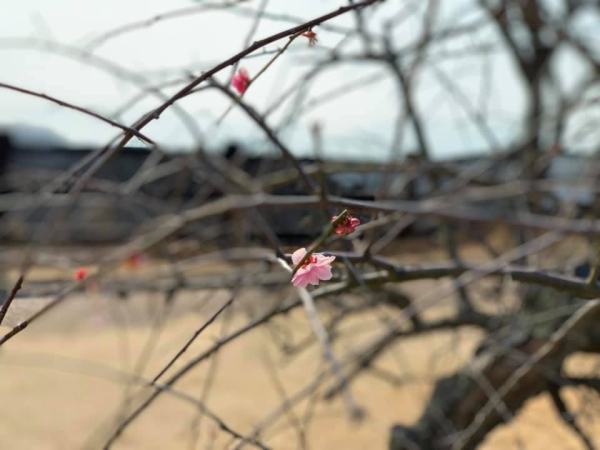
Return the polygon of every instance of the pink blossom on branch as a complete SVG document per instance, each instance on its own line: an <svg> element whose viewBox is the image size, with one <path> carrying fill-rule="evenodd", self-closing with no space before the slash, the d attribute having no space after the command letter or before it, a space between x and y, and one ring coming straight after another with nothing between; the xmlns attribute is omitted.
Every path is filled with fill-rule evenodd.
<svg viewBox="0 0 600 450"><path fill-rule="evenodd" d="M348 215L337 225L335 229L335 233L341 235L348 235L352 233L356 230L356 227L360 225L360 221L358 218ZM335 215L332 219L333 222L338 218Z"/></svg>
<svg viewBox="0 0 600 450"><path fill-rule="evenodd" d="M146 261L146 256L140 253L132 253L125 261L125 265L128 269L133 270L140 268Z"/></svg>
<svg viewBox="0 0 600 450"><path fill-rule="evenodd" d="M309 284L314 285L318 285L320 280L328 280L332 278L331 263L335 260L335 256L326 256L319 253L313 253L296 272L291 280L294 286L304 288ZM301 248L292 253L292 260L295 266L303 259L307 252L305 248Z"/></svg>
<svg viewBox="0 0 600 450"><path fill-rule="evenodd" d="M82 268L77 269L74 274L74 279L77 281L79 281L87 277L87 269L84 267L80 267Z"/></svg>
<svg viewBox="0 0 600 450"><path fill-rule="evenodd" d="M247 70L243 68L239 68L236 74L232 77L232 81L231 83L234 88L241 94L245 92L249 85L251 80Z"/></svg>

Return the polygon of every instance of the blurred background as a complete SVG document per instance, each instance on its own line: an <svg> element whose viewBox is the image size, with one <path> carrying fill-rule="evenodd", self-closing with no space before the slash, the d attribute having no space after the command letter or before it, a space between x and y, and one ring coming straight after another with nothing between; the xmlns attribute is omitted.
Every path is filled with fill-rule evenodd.
<svg viewBox="0 0 600 450"><path fill-rule="evenodd" d="M173 448L372 449L593 449L600 445L598 413L600 335L596 330L600 312L598 193L600 6L596 0L305 0L203 0L95 2L24 0L6 7L0 21L0 314L0 441L6 448L43 449ZM336 257L331 278L305 290L291 284L292 252L302 247ZM347 236L336 232L331 218L341 214L357 218L361 224ZM247 70L251 81L246 91L237 90L231 80Z"/></svg>

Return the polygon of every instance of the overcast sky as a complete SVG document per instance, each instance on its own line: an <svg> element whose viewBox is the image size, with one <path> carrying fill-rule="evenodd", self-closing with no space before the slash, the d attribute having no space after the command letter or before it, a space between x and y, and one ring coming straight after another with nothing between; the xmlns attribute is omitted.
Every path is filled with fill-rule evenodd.
<svg viewBox="0 0 600 450"><path fill-rule="evenodd" d="M110 116L140 91L140 81L122 80L86 61L40 50L39 39L83 48L104 32L115 27L178 8L210 2L193 2L185 0L112 0L92 1L70 0L22 0L6 4L0 19L0 81L51 95ZM252 24L249 18L229 10L213 10L157 23L135 32L119 36L94 50L94 55L145 77L149 85L181 76L183 68L191 68L198 74L239 51ZM298 155L312 154L308 130L317 121L323 128L326 155L342 158L388 159L398 110L396 87L391 78L384 77L375 84L317 108L304 115L297 126L285 132L282 137ZM508 58L500 51L493 51L484 63L482 58L461 62L452 73L453 80L470 96L476 97L482 88L480 79L483 63L493 74L493 88L489 99L490 124L497 140L504 145L516 137L521 122L524 102L521 87ZM96 120L39 99L0 89L0 125L27 124L46 128L65 138L72 145L104 145L119 131ZM427 134L437 156L445 156L484 150L488 145L479 132L433 79L424 74L420 80L419 107L427 116ZM261 111L270 105L322 55L338 44L342 35L318 29L319 46L309 49L304 39L294 41L290 50L271 67L247 93L246 100ZM262 133L240 110L234 109L217 129L212 124L229 106L228 100L216 92L207 92L180 102L203 130L205 145L213 148L228 140L242 141L259 150L265 141ZM143 130L160 143L173 148L189 148L195 141L174 113L167 112ZM309 98L324 93L348 81L383 73L381 66L348 64L324 73L311 87ZM270 0L267 5L268 12L291 14L308 20L334 9L344 2L333 0ZM469 0L444 1L444 16L455 21L470 19ZM162 101L156 97L150 96L119 119L123 124L130 124ZM262 20L254 39L262 38L293 25L284 21ZM397 35L398 41L408 43L417 36L419 22L408 20ZM242 64L253 75L268 61L268 56L244 60ZM483 33L469 42L455 43L456 48L486 44L491 34ZM335 19L332 24L351 27L354 23L352 15ZM409 131L405 137L402 149L410 149L415 140ZM389 7L397 10L409 0L388 0ZM261 0L243 2L245 7L257 8ZM225 81L230 71L224 70L219 78ZM273 50L282 44L267 47Z"/></svg>

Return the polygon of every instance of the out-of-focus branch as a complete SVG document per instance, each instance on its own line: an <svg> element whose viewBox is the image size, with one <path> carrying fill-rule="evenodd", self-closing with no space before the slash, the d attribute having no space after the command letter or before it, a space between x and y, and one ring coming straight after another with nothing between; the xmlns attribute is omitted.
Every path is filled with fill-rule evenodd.
<svg viewBox="0 0 600 450"><path fill-rule="evenodd" d="M0 325L1 325L12 302L21 288L24 278L22 274L18 279L7 298L0 309Z"/></svg>

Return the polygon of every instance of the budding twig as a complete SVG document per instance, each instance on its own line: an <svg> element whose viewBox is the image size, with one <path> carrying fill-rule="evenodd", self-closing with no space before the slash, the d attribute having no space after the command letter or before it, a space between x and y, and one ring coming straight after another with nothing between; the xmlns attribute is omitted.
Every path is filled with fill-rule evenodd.
<svg viewBox="0 0 600 450"><path fill-rule="evenodd" d="M345 218L348 214L350 212L346 209L338 216L332 221L328 225L323 231L319 237L311 244L307 250L306 255L295 266L292 271L292 278L299 269L310 257L315 251L327 238L332 232Z"/></svg>

